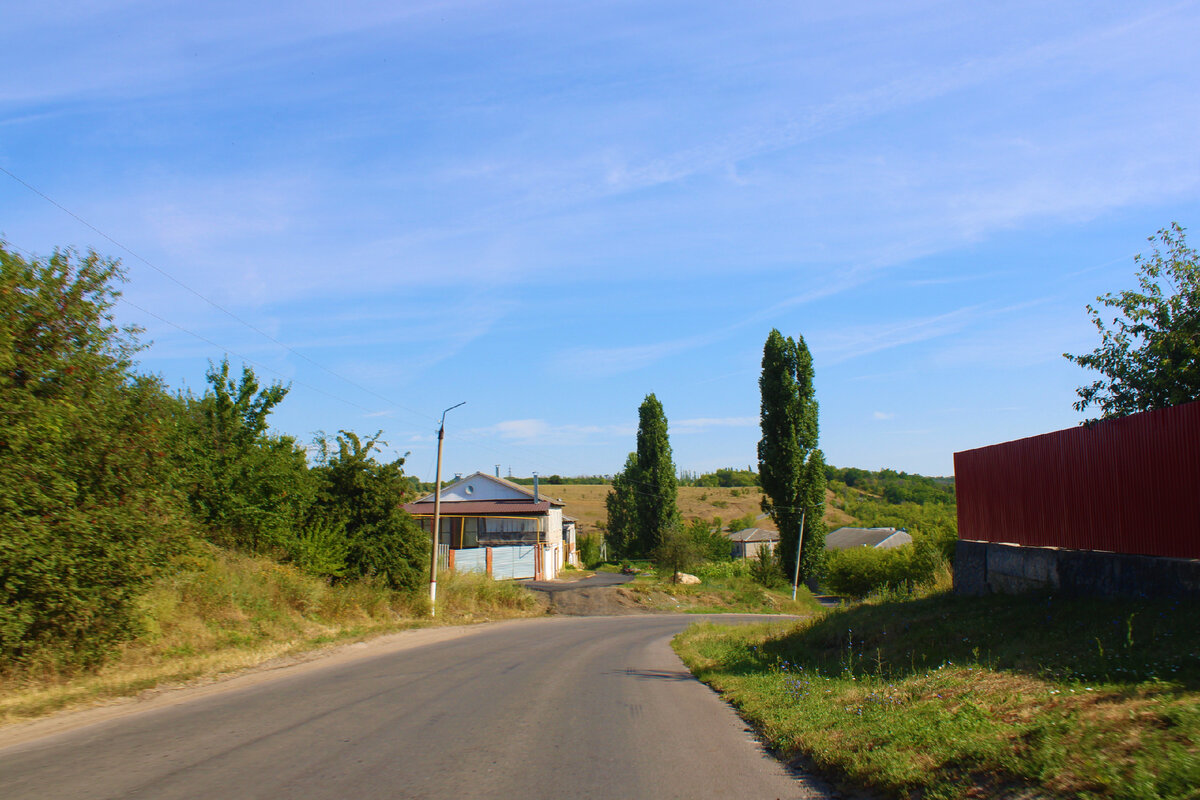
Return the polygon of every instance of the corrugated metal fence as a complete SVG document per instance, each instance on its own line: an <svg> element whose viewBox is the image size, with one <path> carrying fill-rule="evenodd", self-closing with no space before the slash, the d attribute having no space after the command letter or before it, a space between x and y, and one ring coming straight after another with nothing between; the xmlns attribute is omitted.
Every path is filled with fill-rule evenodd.
<svg viewBox="0 0 1200 800"><path fill-rule="evenodd" d="M959 534L960 539L1169 557L1200 558L1200 400L1187 404L962 452L954 455Z"/></svg>

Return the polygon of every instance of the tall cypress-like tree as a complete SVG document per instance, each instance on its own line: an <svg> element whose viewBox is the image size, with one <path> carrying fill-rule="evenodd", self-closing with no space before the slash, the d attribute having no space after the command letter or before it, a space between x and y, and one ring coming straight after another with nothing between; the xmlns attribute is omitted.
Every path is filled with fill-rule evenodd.
<svg viewBox="0 0 1200 800"><path fill-rule="evenodd" d="M668 436L668 426L663 407L652 392L645 399L639 408L639 426L637 436L637 463L639 484L636 488L634 505L638 522L637 547L639 554L647 554L660 544L665 533L679 522L677 478Z"/></svg>
<svg viewBox="0 0 1200 800"><path fill-rule="evenodd" d="M660 544L665 533L680 522L677 501L677 482L668 435L668 424L661 404L653 394L649 394L639 408L639 423L636 452L630 454L623 472L614 477L613 488L607 498L609 542L620 555L645 557Z"/></svg>
<svg viewBox="0 0 1200 800"><path fill-rule="evenodd" d="M794 572L802 517L805 522L800 562L800 579L804 580L819 573L824 557L825 524L823 520L825 487L824 460L818 445L818 410L813 382L812 358L802 336L795 340L773 329L764 346L760 381L762 437L758 445L759 472L764 495L762 509L772 517L780 531L780 553L785 572L791 577Z"/></svg>

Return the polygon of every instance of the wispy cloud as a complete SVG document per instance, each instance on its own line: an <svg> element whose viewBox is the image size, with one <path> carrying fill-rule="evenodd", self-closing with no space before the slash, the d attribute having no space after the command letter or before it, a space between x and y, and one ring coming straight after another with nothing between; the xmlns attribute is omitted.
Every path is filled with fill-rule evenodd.
<svg viewBox="0 0 1200 800"><path fill-rule="evenodd" d="M758 417L724 417L722 418L697 418L674 421L669 423L670 433L687 434L705 433L715 428L729 428L752 427L758 426L760 421Z"/></svg>
<svg viewBox="0 0 1200 800"><path fill-rule="evenodd" d="M896 416L895 413L890 412L874 411L872 415L873 419L878 420L887 420L892 419Z"/></svg>

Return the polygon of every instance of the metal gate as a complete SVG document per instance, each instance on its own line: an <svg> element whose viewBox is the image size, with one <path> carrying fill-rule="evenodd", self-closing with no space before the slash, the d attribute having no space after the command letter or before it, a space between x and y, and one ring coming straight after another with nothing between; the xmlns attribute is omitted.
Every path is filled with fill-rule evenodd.
<svg viewBox="0 0 1200 800"><path fill-rule="evenodd" d="M535 546L517 545L493 548L493 579L503 579L534 578L536 565L536 550Z"/></svg>

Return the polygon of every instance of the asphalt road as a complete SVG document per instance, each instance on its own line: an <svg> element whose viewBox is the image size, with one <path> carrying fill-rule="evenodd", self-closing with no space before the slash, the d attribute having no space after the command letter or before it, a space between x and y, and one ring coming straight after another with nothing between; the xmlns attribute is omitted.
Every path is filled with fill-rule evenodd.
<svg viewBox="0 0 1200 800"><path fill-rule="evenodd" d="M671 636L698 618L690 615L530 619L484 626L445 641L288 670L255 685L204 694L193 699L0 748L0 798L296 798L770 798L825 797L816 785L786 773L757 743L734 712L688 673L667 644Z"/></svg>

